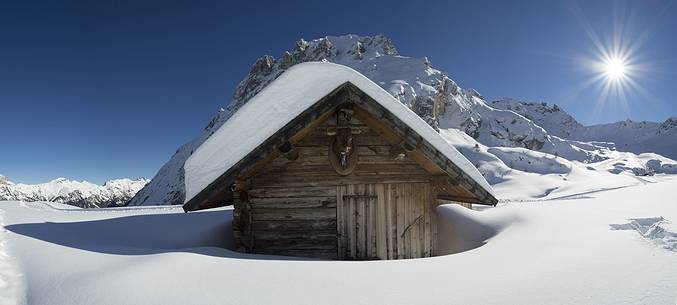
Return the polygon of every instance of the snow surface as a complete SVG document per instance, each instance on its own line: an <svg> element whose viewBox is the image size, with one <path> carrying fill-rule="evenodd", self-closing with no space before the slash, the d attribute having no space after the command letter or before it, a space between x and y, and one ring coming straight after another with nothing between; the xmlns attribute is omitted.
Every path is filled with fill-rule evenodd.
<svg viewBox="0 0 677 305"><path fill-rule="evenodd" d="M677 163L673 160L654 154L647 153L639 155L602 148L597 148L598 153L605 156L600 162L586 162L572 161L556 155L517 147L488 147L478 142L463 132L455 129L444 129L439 132L442 136L477 167L498 194L499 201L526 201L562 198L576 194L619 188L658 181L674 174L677 167Z"/></svg>
<svg viewBox="0 0 677 305"><path fill-rule="evenodd" d="M0 202L0 209L5 229L0 236L0 279L9 280L10 289L0 289L3 304L258 304L599 304L674 304L677 299L677 257L675 236L677 231L677 180L665 176L659 182L536 202L508 202L478 212L454 205L439 206L440 251L446 255L430 258L393 261L328 261L236 253L225 248L232 247L230 228L232 210L225 208L184 214L179 207L139 207L104 209L77 209L51 203Z"/></svg>
<svg viewBox="0 0 677 305"><path fill-rule="evenodd" d="M444 140L439 134L416 114L387 92L360 73L346 66L325 62L314 62L295 65L280 76L243 106L192 154L184 164L185 173L186 201L187 202L281 128L315 103L346 82L352 83L392 113L415 131L479 184L483 189L493 195L492 189L475 167L461 154Z"/></svg>

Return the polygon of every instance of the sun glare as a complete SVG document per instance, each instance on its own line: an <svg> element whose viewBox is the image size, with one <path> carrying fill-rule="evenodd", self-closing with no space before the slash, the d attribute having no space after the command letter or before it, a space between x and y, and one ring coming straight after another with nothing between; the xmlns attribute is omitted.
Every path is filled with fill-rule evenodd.
<svg viewBox="0 0 677 305"><path fill-rule="evenodd" d="M611 79L616 80L624 77L626 72L626 65L621 59L615 58L613 58L608 60L605 64L605 71L607 76Z"/></svg>
<svg viewBox="0 0 677 305"><path fill-rule="evenodd" d="M634 22L634 13L622 3L618 3L613 6L612 28L603 27L606 31L601 33L596 30L582 12L578 6L574 5L573 10L590 42L590 47L582 57L575 58L586 77L580 84L571 89L571 95L576 96L588 89L594 89L599 94L595 98L593 116L599 115L607 110L620 111L630 116L630 104L638 100L646 101L657 100L650 90L645 89L642 85L648 81L647 77L656 63L649 62L649 57L643 53L646 49L646 42L652 37L651 27L645 28Z"/></svg>

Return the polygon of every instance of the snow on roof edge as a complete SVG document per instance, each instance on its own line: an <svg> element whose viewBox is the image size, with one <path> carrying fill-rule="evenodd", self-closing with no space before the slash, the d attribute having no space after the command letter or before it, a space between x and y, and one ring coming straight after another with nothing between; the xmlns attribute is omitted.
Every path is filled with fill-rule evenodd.
<svg viewBox="0 0 677 305"><path fill-rule="evenodd" d="M435 147L486 191L494 197L494 192L479 171L459 152L421 118L382 88L360 73L346 66L324 62L308 62L292 66L251 99L237 111L199 147L194 152L184 163L186 196L184 203L189 201L277 131L319 100L346 82L350 82L391 112Z"/></svg>

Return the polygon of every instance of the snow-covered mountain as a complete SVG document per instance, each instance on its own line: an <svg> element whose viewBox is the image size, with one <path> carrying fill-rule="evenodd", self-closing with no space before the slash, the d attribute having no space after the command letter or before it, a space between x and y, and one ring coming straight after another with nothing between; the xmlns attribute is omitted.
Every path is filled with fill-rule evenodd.
<svg viewBox="0 0 677 305"><path fill-rule="evenodd" d="M200 136L179 148L167 163L161 168L153 179L130 201L129 205L182 204L185 198L183 164L193 151L198 147L239 108L287 69L298 63L312 61L327 61L348 66L360 72L387 91L438 130L458 130L467 135L462 144L451 141L458 148L471 142L471 147L513 147L522 152L539 151L541 155L546 154L585 164L605 161L618 156L612 147L604 143L593 143L569 140L569 129L555 130L561 124L552 120L571 121L572 130L576 130L576 120L563 116L543 116L542 122L528 112L522 112L490 105L477 90L460 88L445 72L434 69L432 63L426 58L414 58L399 55L391 40L384 36L364 37L353 35L329 36L311 41L299 40L292 50L284 52L279 58L267 55L258 59L248 74L235 89L233 100L210 121ZM515 163L498 157L497 149L485 150L481 153L470 153L466 155L493 184L502 182L506 172L512 170L528 171L534 168L513 168ZM632 164L642 167L636 171L647 174L655 171L646 168L646 162L632 162ZM670 172L673 160L660 159L656 165L660 171L667 162ZM499 155L515 157L517 152Z"/></svg>
<svg viewBox="0 0 677 305"><path fill-rule="evenodd" d="M65 178L58 178L48 182L39 184L30 184L14 183L10 181L5 177L0 175L0 201L4 200L23 201L27 202L38 201L45 201L62 203L85 208L106 207L124 205L142 188L150 181L144 178L140 178L135 180L129 179L118 179L110 180L102 185L98 185L85 181L79 181L69 180Z"/></svg>
<svg viewBox="0 0 677 305"><path fill-rule="evenodd" d="M645 121L637 122L630 119L613 123L584 126L565 111L556 105L551 106L545 103L534 103L524 102L508 99L492 101L491 106L498 109L509 110L520 114L542 127L550 134L563 138L581 141L592 141L611 142L617 150L632 152L637 154L651 152L660 154L673 159L677 159L677 117L671 117L662 123Z"/></svg>

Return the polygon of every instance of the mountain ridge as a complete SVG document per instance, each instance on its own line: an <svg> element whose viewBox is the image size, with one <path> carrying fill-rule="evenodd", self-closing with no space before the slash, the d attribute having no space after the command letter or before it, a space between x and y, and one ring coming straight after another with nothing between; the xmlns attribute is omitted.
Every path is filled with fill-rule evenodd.
<svg viewBox="0 0 677 305"><path fill-rule="evenodd" d="M507 98L491 101L491 106L500 109L509 110L520 114L533 121L553 135L571 140L584 141L601 141L614 143L614 147L619 150L632 152L637 154L644 153L657 153L672 159L677 159L677 141L665 141L666 138L677 139L677 117L668 117L664 122L636 121L630 119L609 123L585 125L579 122L562 108L556 104L550 106L546 103L526 102Z"/></svg>
<svg viewBox="0 0 677 305"><path fill-rule="evenodd" d="M33 184L15 183L10 181L7 177L0 175L0 200L30 201L45 201L62 203L85 208L95 208L125 205L139 190L150 181L144 178L133 179L125 178L108 180L104 184L100 185L85 181L70 180L62 177L43 183Z"/></svg>

